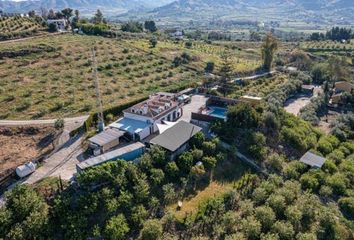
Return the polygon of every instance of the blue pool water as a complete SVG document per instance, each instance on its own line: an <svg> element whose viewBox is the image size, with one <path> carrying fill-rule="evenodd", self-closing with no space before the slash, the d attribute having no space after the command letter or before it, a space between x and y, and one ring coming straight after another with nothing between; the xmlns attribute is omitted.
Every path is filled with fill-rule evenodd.
<svg viewBox="0 0 354 240"><path fill-rule="evenodd" d="M211 110L208 115L219 118L224 119L226 119L227 110L226 108L216 107L209 107L210 111Z"/></svg>

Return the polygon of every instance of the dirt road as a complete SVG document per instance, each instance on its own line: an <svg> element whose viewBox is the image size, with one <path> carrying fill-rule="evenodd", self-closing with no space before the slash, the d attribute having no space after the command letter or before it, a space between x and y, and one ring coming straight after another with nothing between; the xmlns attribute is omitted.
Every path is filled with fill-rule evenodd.
<svg viewBox="0 0 354 240"><path fill-rule="evenodd" d="M83 149L81 145L83 140L83 135L79 135L69 140L67 143L66 143L57 151L46 159L41 167L37 169L34 173L27 178L24 182L28 184L33 184L47 177L52 176L62 176L62 178L69 181L76 172L76 168L63 169L64 165L71 163L70 166L75 165L79 162L78 160L79 156L83 153Z"/></svg>
<svg viewBox="0 0 354 240"><path fill-rule="evenodd" d="M53 125L57 119L47 119L45 120L0 120L0 126L20 126L39 125ZM65 124L70 125L81 122L85 121L88 117L88 115L83 116L70 118L65 118L64 120Z"/></svg>
<svg viewBox="0 0 354 240"><path fill-rule="evenodd" d="M24 41L33 39L38 38L42 38L50 36L58 35L62 34L71 33L69 32L58 32L56 33L47 33L39 35L31 36L32 37L21 38L9 40L4 41L0 41L0 44L6 44L11 43Z"/></svg>
<svg viewBox="0 0 354 240"><path fill-rule="evenodd" d="M284 107L285 111L289 113L293 114L297 117L300 112L300 110L308 104L310 103L311 99L311 97L307 97L303 96L304 97L295 98L291 98L286 101Z"/></svg>

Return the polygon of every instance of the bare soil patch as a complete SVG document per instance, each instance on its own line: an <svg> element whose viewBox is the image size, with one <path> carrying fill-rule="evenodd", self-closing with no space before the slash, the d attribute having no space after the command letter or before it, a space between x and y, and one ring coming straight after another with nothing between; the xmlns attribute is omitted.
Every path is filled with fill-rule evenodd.
<svg viewBox="0 0 354 240"><path fill-rule="evenodd" d="M321 120L318 127L323 131L328 134L331 132L331 126L330 128L331 123L337 119L340 114L339 112L332 111L328 111L328 114L325 116L321 117Z"/></svg>
<svg viewBox="0 0 354 240"><path fill-rule="evenodd" d="M29 161L36 160L49 153L54 149L54 143L56 139L58 134L54 127L44 126L37 126L35 127L0 127L0 180L13 172L17 166L21 165Z"/></svg>
<svg viewBox="0 0 354 240"><path fill-rule="evenodd" d="M293 114L297 117L300 112L300 110L308 104L310 103L310 97L304 96L299 96L301 95L297 96L287 100L284 107L286 112Z"/></svg>

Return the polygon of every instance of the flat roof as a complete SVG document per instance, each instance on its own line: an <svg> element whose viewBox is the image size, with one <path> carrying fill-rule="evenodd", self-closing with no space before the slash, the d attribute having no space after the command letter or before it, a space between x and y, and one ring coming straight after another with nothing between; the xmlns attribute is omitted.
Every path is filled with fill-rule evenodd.
<svg viewBox="0 0 354 240"><path fill-rule="evenodd" d="M314 167L321 168L325 162L326 160L326 159L313 153L309 151L301 157L300 162L301 162L312 167Z"/></svg>
<svg viewBox="0 0 354 240"><path fill-rule="evenodd" d="M131 134L138 133L140 132L151 125L152 124L150 124L146 122L128 118L122 118L117 121L111 124L110 123L110 127L116 128L126 132L128 132Z"/></svg>
<svg viewBox="0 0 354 240"><path fill-rule="evenodd" d="M304 89L311 90L312 90L316 87L313 85L302 85L302 88Z"/></svg>
<svg viewBox="0 0 354 240"><path fill-rule="evenodd" d="M82 170L91 167L99 165L109 161L117 159L121 156L123 155L145 147L145 145L139 142L136 142L120 148L110 152L108 152L99 156L92 158L86 160L76 165Z"/></svg>
<svg viewBox="0 0 354 240"><path fill-rule="evenodd" d="M87 140L97 145L102 146L111 142L117 139L118 139L124 135L124 132L114 128L109 128Z"/></svg>
<svg viewBox="0 0 354 240"><path fill-rule="evenodd" d="M181 121L176 124L165 131L161 134L154 138L150 141L151 144L160 146L172 152L174 152L192 138L194 135L202 130L201 128L190 123L183 121Z"/></svg>
<svg viewBox="0 0 354 240"><path fill-rule="evenodd" d="M243 95L245 96L241 96L241 99L249 99L258 100L262 100L262 98L261 97L257 97L248 95Z"/></svg>

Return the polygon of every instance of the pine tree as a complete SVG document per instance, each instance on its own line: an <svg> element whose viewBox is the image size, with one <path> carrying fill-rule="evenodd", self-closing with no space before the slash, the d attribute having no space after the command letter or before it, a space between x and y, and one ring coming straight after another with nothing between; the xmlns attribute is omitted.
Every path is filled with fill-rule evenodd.
<svg viewBox="0 0 354 240"><path fill-rule="evenodd" d="M278 48L278 42L276 38L270 33L265 37L264 42L262 45L262 51L263 67L266 71L270 71L271 69L274 58L274 55L276 51Z"/></svg>

